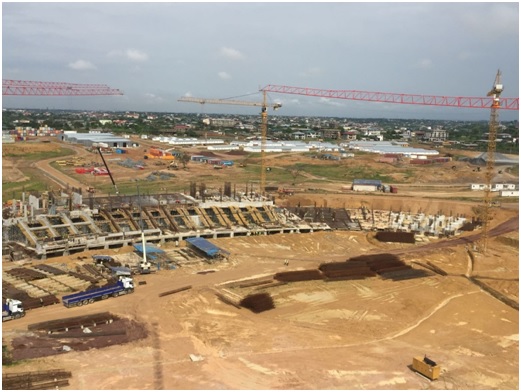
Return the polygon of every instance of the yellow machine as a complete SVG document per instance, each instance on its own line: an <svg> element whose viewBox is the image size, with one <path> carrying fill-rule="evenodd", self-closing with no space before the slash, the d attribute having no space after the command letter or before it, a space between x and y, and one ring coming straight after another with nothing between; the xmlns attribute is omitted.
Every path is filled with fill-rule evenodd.
<svg viewBox="0 0 521 392"><path fill-rule="evenodd" d="M441 367L435 362L425 356L423 357L413 357L412 369L417 372L423 375L431 380L435 380L440 376Z"/></svg>

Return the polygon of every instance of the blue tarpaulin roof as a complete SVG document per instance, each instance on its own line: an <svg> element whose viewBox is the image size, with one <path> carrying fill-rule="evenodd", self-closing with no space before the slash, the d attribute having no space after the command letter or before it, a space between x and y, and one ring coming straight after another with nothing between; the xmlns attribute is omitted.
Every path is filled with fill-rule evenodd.
<svg viewBox="0 0 521 392"><path fill-rule="evenodd" d="M120 275L131 275L131 271L130 268L124 267L109 267L113 274Z"/></svg>
<svg viewBox="0 0 521 392"><path fill-rule="evenodd" d="M220 254L228 254L230 253L218 247L207 240L203 238L199 237L194 237L192 238L187 238L186 241L208 255L210 257L214 257Z"/></svg>
<svg viewBox="0 0 521 392"><path fill-rule="evenodd" d="M145 244L146 254L147 258L154 259L158 257L160 255L165 253L163 249L158 248L151 244L147 243ZM134 244L134 247L139 254L144 254L143 249L143 245L140 243L136 244Z"/></svg>

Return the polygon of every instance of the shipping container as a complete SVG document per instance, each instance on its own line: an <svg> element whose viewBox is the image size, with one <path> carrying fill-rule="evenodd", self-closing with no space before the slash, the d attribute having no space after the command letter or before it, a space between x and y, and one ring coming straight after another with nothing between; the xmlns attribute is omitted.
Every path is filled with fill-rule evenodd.
<svg viewBox="0 0 521 392"><path fill-rule="evenodd" d="M434 162L430 159L411 159L410 162L410 164L431 164Z"/></svg>

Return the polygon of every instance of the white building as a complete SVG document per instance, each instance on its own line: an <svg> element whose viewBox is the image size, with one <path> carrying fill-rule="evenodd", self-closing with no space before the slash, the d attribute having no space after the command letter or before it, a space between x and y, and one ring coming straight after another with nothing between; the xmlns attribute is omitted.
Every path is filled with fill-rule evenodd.
<svg viewBox="0 0 521 392"><path fill-rule="evenodd" d="M519 190L503 190L499 192L499 196L502 197L519 197Z"/></svg>

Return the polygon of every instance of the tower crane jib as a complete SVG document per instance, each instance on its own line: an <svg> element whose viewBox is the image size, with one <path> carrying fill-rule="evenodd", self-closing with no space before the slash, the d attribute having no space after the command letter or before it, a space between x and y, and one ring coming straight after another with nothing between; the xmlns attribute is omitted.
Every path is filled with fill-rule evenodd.
<svg viewBox="0 0 521 392"><path fill-rule="evenodd" d="M204 104L214 104L233 105L250 106L261 107L261 167L260 190L261 194L265 192L266 182L266 144L268 125L268 118L267 111L268 107L272 108L275 111L282 107L282 103L274 103L268 106L267 99L267 91L263 91L263 102L245 101L226 99L213 99L189 97L183 97L178 100L180 102L186 102Z"/></svg>

